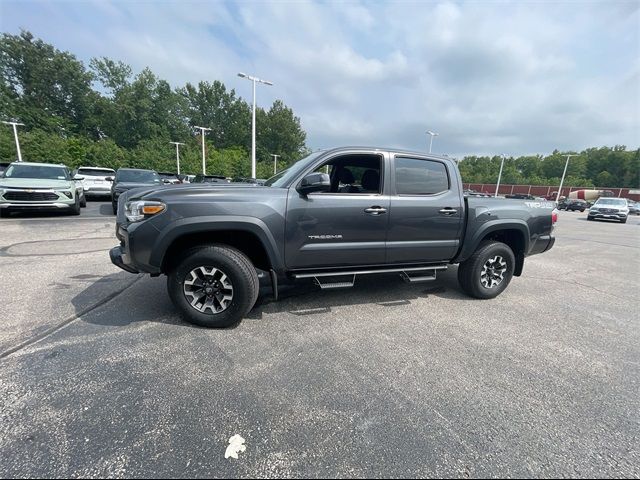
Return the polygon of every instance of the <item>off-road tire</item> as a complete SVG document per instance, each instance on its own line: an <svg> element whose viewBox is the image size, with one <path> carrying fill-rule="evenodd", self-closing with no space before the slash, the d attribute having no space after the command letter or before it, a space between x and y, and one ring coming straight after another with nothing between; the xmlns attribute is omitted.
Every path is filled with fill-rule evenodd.
<svg viewBox="0 0 640 480"><path fill-rule="evenodd" d="M494 298L504 291L512 279L515 266L515 257L513 252L509 246L501 242L493 241L485 241L479 245L477 249L470 258L460 264L458 270L458 279L462 288L469 296L480 299L487 299ZM500 257L506 264L506 268L503 274L502 279L498 284L488 288L482 282L481 277L485 264L495 257Z"/></svg>
<svg viewBox="0 0 640 480"><path fill-rule="evenodd" d="M168 274L167 285L169 296L186 321L200 326L212 328L223 328L237 324L254 306L259 293L259 281L256 270L249 258L237 249L221 244L197 247L186 251ZM205 313L192 306L186 295L184 283L193 271L200 267L215 268L224 273L233 287L232 299L226 308L219 313Z"/></svg>

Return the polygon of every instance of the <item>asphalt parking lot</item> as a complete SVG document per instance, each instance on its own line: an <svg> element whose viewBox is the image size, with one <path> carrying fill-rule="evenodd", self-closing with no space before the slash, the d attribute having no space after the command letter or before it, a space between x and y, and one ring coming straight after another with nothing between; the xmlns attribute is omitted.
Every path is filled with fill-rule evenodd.
<svg viewBox="0 0 640 480"><path fill-rule="evenodd" d="M455 267L430 284L406 285L396 275L359 280L353 290L322 292L308 285L289 289L276 304L265 287L256 307L236 329L214 330L199 329L181 321L165 293L165 279L136 276L118 270L109 261L107 250L116 243L109 203L90 202L80 217L23 216L0 220L0 267L3 320L0 331L0 477L26 477L310 477L503 476L640 477L640 217L630 218L627 224L586 221L586 213L561 211L553 250L527 260L524 272L497 300L482 301L466 298L457 286ZM246 439L247 450L236 460L223 458L229 437L237 433Z"/></svg>

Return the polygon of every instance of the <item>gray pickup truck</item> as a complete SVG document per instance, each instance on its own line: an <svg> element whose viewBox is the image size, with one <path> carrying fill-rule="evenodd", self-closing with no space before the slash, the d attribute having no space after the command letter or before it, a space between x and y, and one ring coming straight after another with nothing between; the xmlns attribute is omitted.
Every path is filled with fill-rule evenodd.
<svg viewBox="0 0 640 480"><path fill-rule="evenodd" d="M168 276L168 294L187 321L207 327L225 327L240 321L255 305L259 289L258 270L270 276L274 298L278 298L278 283L313 278L321 289L351 287L359 275L395 272L408 282L430 281L451 264L459 264L458 277L462 289L473 298L488 299L501 294L513 277L521 275L525 257L549 250L554 245L553 226L558 216L553 202L465 197L458 168L451 159L421 153L372 148L351 147L315 152L261 184L195 184L133 190L119 198L116 231L121 243L110 251L111 262L128 272Z"/></svg>

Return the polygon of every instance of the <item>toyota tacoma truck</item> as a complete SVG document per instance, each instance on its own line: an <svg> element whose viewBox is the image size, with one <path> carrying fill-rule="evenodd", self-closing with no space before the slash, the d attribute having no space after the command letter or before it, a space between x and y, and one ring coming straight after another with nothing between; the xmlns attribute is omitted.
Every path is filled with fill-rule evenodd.
<svg viewBox="0 0 640 480"><path fill-rule="evenodd" d="M514 277L522 274L525 257L549 251L555 240L552 234L557 215L554 202L464 196L458 166L449 158L420 153L373 148L350 147L315 152L261 184L193 184L130 190L119 198L115 231L121 244L109 251L112 262L128 272L167 276L168 294L187 321L207 327L226 327L239 321L253 308L259 293L259 272L270 276L274 296L277 301L279 284L312 278L321 289L352 287L359 276L395 272L409 283L435 280L437 272L457 263L460 287L470 296L484 300L498 296Z"/></svg>

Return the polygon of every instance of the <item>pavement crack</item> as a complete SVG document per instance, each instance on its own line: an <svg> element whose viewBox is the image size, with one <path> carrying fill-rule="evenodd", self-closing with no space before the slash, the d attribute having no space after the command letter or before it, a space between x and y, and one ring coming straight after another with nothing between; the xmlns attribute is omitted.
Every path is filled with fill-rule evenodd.
<svg viewBox="0 0 640 480"><path fill-rule="evenodd" d="M570 284L579 286L596 291L600 293L614 297L625 301L629 300L629 297L623 297L597 288L590 285L581 283L576 281L555 279L556 278L549 278L541 279L537 277L522 275L521 278L525 278L533 280L550 281L559 282L565 284Z"/></svg>
<svg viewBox="0 0 640 480"><path fill-rule="evenodd" d="M68 325L78 319L109 302L121 294L145 276L140 273L134 280L130 282L124 287L112 293L98 302L68 317L56 325L25 341L0 353L0 360L50 336Z"/></svg>

